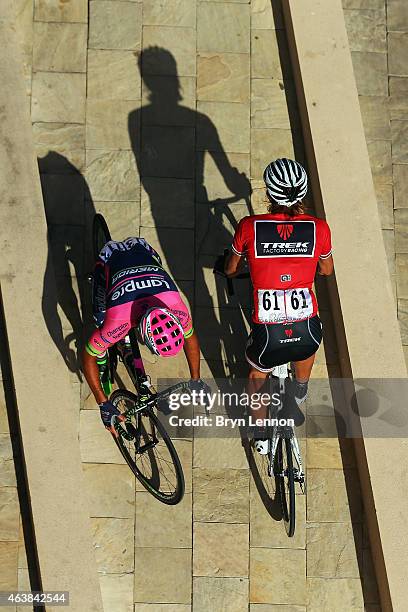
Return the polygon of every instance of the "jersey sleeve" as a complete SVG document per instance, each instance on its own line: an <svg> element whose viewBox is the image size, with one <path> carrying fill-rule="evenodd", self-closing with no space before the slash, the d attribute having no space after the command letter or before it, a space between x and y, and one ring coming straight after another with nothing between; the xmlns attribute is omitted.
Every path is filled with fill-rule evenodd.
<svg viewBox="0 0 408 612"><path fill-rule="evenodd" d="M244 217L239 223L235 232L235 233L232 245L232 250L236 255L240 256L244 255L247 248L246 227L246 221L247 217Z"/></svg>
<svg viewBox="0 0 408 612"><path fill-rule="evenodd" d="M323 234L322 245L321 252L319 256L320 259L326 259L332 255L331 232L328 224L325 221L322 228Z"/></svg>

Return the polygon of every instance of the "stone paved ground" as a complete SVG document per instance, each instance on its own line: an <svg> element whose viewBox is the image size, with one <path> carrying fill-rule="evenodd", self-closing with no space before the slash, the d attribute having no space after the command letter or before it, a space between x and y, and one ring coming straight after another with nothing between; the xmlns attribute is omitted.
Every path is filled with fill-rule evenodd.
<svg viewBox="0 0 408 612"><path fill-rule="evenodd" d="M352 447L334 437L322 440L309 436L303 447L308 479L308 497L298 496L297 535L290 541L275 518L276 506L262 503L257 463L249 462L239 441L188 439L177 441L188 485L183 503L173 508L162 506L137 485L100 424L97 410L85 384L81 384L75 356L87 320L90 222L95 211L105 214L115 239L138 233L148 239L161 253L194 312L195 324L202 342L203 376L243 375L242 348L248 324L248 287L240 286L237 298L228 301L223 284L216 284L211 270L215 256L229 245L236 221L248 212L247 181L251 180L253 209L263 210L262 169L273 156L304 156L279 3L260 0L230 2L195 0L98 0L57 3L46 0L19 0L19 20L23 35L26 76L49 230L50 251L60 291L59 304L45 304L44 312L77 391L79 428L84 471L89 487L92 527L105 609L114 612L252 611L257 612L380 610ZM404 50L407 19L404 1L388 0L387 20L383 0L343 0L391 273L395 280L403 338L407 314L404 198L407 178L403 138L406 120ZM0 556L6 558L10 576L3 572L0 587L15 586L18 574L26 581L25 563L16 561L19 535L15 482L10 472L6 483L0 482L1 503ZM336 345L324 285L318 288L325 331L325 346L319 350L313 376L324 378L338 374ZM335 427L330 386L324 398L311 397L307 407L307 433ZM165 364L147 364L152 375L186 376L183 358ZM1 460L11 465L8 431L3 424ZM229 207L210 204L218 198L233 198ZM55 312L60 316L61 328L50 325ZM44 273L45 291L50 267ZM141 71L137 62L142 49Z"/></svg>

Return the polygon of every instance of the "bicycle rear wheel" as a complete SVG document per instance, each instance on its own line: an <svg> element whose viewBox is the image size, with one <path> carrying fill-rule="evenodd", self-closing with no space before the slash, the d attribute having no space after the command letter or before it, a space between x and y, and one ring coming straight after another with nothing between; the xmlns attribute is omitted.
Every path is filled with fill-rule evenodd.
<svg viewBox="0 0 408 612"><path fill-rule="evenodd" d="M295 494L294 475L292 451L290 438L284 437L280 437L277 447L276 456L276 460L277 464L275 474L277 474L278 485L281 503L283 519L288 537L293 537L295 530Z"/></svg>
<svg viewBox="0 0 408 612"><path fill-rule="evenodd" d="M180 502L183 497L185 488L183 470L176 450L173 443L164 427L151 408L140 412L125 421L127 437L120 435L115 440L125 460L139 481L156 498L167 505L174 505ZM119 389L111 395L110 401L122 412L135 407L138 403L137 396L126 390ZM127 436L133 438L128 440Z"/></svg>
<svg viewBox="0 0 408 612"><path fill-rule="evenodd" d="M105 244L111 240L111 236L106 222L103 216L99 213L97 213L94 218L93 223L92 238L93 252L95 262L101 250Z"/></svg>

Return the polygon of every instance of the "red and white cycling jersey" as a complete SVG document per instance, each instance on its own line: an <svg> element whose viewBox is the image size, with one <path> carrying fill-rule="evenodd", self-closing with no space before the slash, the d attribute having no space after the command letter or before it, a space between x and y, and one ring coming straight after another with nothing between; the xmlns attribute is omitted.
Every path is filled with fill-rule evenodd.
<svg viewBox="0 0 408 612"><path fill-rule="evenodd" d="M245 217L239 222L234 238L232 248L237 255L245 255L248 262L254 293L254 305L253 320L257 323L288 323L309 318L317 314L317 303L312 287L319 258L324 259L331 255L331 236L329 227L326 221L306 214L291 216L284 214L263 214Z"/></svg>

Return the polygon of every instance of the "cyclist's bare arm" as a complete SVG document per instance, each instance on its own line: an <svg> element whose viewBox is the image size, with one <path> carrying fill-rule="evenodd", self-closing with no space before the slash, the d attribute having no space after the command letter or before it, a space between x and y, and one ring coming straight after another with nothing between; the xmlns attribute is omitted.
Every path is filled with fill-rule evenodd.
<svg viewBox="0 0 408 612"><path fill-rule="evenodd" d="M227 277L233 277L239 274L244 266L245 260L243 256L238 255L233 252L231 252L226 259L224 271Z"/></svg>
<svg viewBox="0 0 408 612"><path fill-rule="evenodd" d="M196 380L200 379L200 349L197 335L194 331L188 338L185 338L184 345L184 350L189 367L191 379Z"/></svg>
<svg viewBox="0 0 408 612"><path fill-rule="evenodd" d="M97 403L100 404L104 402L108 399L103 390L101 386L99 373L99 369L97 363L96 357L91 355L84 349L82 356L83 364L83 372L89 386L94 396Z"/></svg>
<svg viewBox="0 0 408 612"><path fill-rule="evenodd" d="M318 274L328 276L332 274L334 269L333 258L331 255L327 258L323 259L319 259L318 266Z"/></svg>

